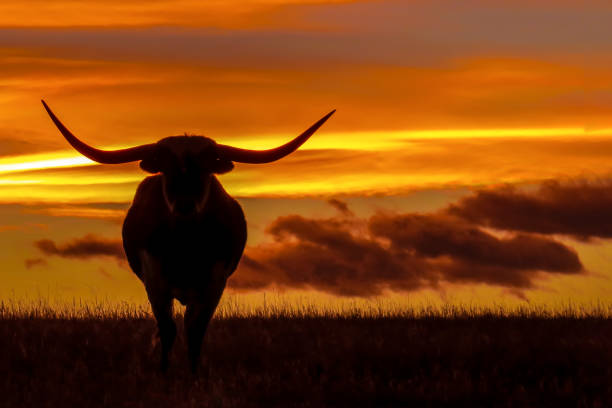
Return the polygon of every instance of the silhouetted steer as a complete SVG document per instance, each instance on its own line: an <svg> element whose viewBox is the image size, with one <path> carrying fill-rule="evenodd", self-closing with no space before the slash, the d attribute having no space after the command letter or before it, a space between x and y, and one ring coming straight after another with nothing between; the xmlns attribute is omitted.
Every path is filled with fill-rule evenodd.
<svg viewBox="0 0 612 408"><path fill-rule="evenodd" d="M143 180L139 186L123 224L123 244L131 268L144 284L158 326L161 345L161 370L167 370L169 353L176 335L176 327L172 317L172 302L174 297L186 306L185 326L191 370L197 370L203 336L221 297L228 278L237 267L245 246L247 234L245 218L240 205L224 189L215 176L233 170L233 162L252 163L266 163L275 161L293 152L309 138L335 111L330 112L298 137L286 144L274 149L259 151L241 149L216 143L211 139L200 136L183 136L167 137L155 143L114 151L105 151L94 148L77 139L57 118L44 101L42 102L47 112L68 142L79 152L93 161L106 164L116 164L140 160L140 168L151 173L158 173Z"/></svg>

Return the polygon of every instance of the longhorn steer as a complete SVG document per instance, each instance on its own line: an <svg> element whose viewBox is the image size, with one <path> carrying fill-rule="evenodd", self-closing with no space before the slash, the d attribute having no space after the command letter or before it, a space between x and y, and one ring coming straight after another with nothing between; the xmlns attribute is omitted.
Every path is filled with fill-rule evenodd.
<svg viewBox="0 0 612 408"><path fill-rule="evenodd" d="M298 137L278 148L260 151L242 149L216 143L211 139L200 136L182 136L168 137L154 143L121 150L107 151L96 149L77 139L42 101L45 109L66 140L79 152L93 161L105 164L114 164L139 161L141 169L154 174L141 182L123 224L123 244L130 267L144 284L158 327L161 344L161 370L166 371L168 367L168 357L176 335L176 327L172 317L172 304L174 297L187 307L184 320L191 370L197 371L202 341L208 325L221 297L228 278L235 270L243 253L247 236L246 223L241 206L224 189L215 176L233 170L233 162L252 163L268 163L279 159L293 152L309 138L335 111L330 112Z"/></svg>

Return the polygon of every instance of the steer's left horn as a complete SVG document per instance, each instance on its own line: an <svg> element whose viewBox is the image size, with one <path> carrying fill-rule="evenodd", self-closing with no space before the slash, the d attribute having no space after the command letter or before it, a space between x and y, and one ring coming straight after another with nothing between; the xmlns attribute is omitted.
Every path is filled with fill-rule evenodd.
<svg viewBox="0 0 612 408"><path fill-rule="evenodd" d="M43 99L42 104L54 123L73 148L86 157L94 161L105 164L117 164L140 160L146 157L152 150L156 144L148 144L125 149L110 151L101 150L88 145L80 140L69 131L50 109Z"/></svg>
<svg viewBox="0 0 612 408"><path fill-rule="evenodd" d="M313 134L334 114L335 110L333 110L318 121L296 138L285 144L276 148L267 150L248 150L220 144L217 145L217 150L220 156L226 159L237 162L257 164L272 162L280 159L288 155L298 149Z"/></svg>

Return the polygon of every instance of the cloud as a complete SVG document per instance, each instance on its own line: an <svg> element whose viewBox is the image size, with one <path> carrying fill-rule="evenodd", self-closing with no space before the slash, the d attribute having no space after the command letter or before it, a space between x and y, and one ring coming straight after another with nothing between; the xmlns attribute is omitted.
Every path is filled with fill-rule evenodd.
<svg viewBox="0 0 612 408"><path fill-rule="evenodd" d="M10 156L14 156L22 154L29 154L52 149L57 145L47 141L40 140L40 136L33 131L27 131L16 129L0 129L0 157Z"/></svg>
<svg viewBox="0 0 612 408"><path fill-rule="evenodd" d="M610 101L606 94L610 86L609 62L585 56L578 62L558 63L562 56L518 55L502 58L494 41L488 53L481 49L460 51L436 41L423 43L420 30L402 40L390 41L388 35L289 32L227 31L168 27L151 29L0 29L0 45L9 56L2 59L7 95L24 92L20 110L31 109L31 99L47 93L71 108L71 126L79 125L78 113L92 114L86 106L93 104L106 111L104 131L96 134L110 142L140 141L158 131L192 131L180 124L196 124L211 135L275 131L294 132L291 126L303 118L308 121L315 112L326 112L331 102L338 111L334 126L348 130L428 129L462 127L507 127L509 111L513 116L512 126L558 126L562 123L582 123L595 126L608 124ZM130 118L142 118L146 110L150 125L141 131L126 129ZM96 123L83 116L84 127L95 137ZM216 102L201 109L201 95ZM526 93L537 93L539 98L523 98ZM151 112L161 116L150 121ZM560 115L567 115L566 121L559 121ZM120 118L115 118L113 111L120 112ZM14 55L31 54L28 58Z"/></svg>
<svg viewBox="0 0 612 408"><path fill-rule="evenodd" d="M338 199L334 198L332 198L327 201L330 205L340 212L342 215L347 216L354 216L353 212L349 209L347 203Z"/></svg>
<svg viewBox="0 0 612 408"><path fill-rule="evenodd" d="M519 234L509 238L502 239L480 229L476 226L441 214L402 214L398 215L378 214L369 219L369 227L375 236L388 239L393 249L400 251L413 251L422 256L432 258L447 256L480 265L497 265L503 267L518 269L536 269L560 272L573 272L580 269L580 264L575 254L562 244L547 238L533 235Z"/></svg>
<svg viewBox="0 0 612 408"><path fill-rule="evenodd" d="M389 252L377 242L352 232L346 222L337 218L325 219L309 219L296 215L277 218L268 228L268 232L276 239L274 243L248 248L244 259L239 268L230 281L231 287L243 289L259 289L273 284L287 288L313 288L326 292L343 295L365 296L380 293L388 283L395 283L396 288L415 289L421 286L419 276L424 274L424 265L417 258L389 256Z"/></svg>
<svg viewBox="0 0 612 408"><path fill-rule="evenodd" d="M378 237L388 240L393 252L408 252L427 259L445 259L449 261L442 269L442 279L453 282L479 282L514 287L531 287L535 271L546 271L552 273L579 273L583 268L576 253L564 244L549 238L527 234L518 234L508 238L499 238L464 221L438 213L432 214L401 214L397 215L379 214L372 217L369 221L370 230Z"/></svg>
<svg viewBox="0 0 612 408"><path fill-rule="evenodd" d="M102 276L105 278L112 280L114 279L112 275L104 268L101 267L97 269L101 276Z"/></svg>
<svg viewBox="0 0 612 408"><path fill-rule="evenodd" d="M87 259L93 257L104 256L116 258L119 261L124 261L125 257L123 247L120 240L104 238L89 234L81 238L75 239L64 244L57 244L53 241L49 239L43 239L35 242L34 245L47 256L57 256L67 258Z"/></svg>
<svg viewBox="0 0 612 408"><path fill-rule="evenodd" d="M528 234L518 234L508 238L499 238L465 221L442 213L422 214L398 214L380 213L368 219L347 221L338 217L323 219L311 219L296 215L279 217L266 230L274 238L274 242L249 248L239 270L229 282L232 287L240 289L257 289L273 285L286 288L316 289L338 295L359 296L379 295L387 290L404 291L438 287L440 283L482 283L506 287L517 293L522 289L533 287L536 279L543 274L575 274L583 271L583 267L575 251L560 242L545 237Z"/></svg>
<svg viewBox="0 0 612 408"><path fill-rule="evenodd" d="M551 237L524 231L498 233L485 230L475 222L455 214L454 208L466 209L471 202L469 197L452 206L433 213L400 213L380 212L368 218L356 217L342 200L332 199L328 202L340 210L340 214L329 218L310 218L299 215L280 216L268 225L266 232L273 240L258 245L247 247L238 270L229 281L230 287L240 290L256 290L272 286L289 289L311 289L342 296L371 296L383 294L388 291L405 292L428 288L438 289L445 283L462 284L486 284L505 288L517 296L522 296L524 290L535 287L542 278L553 275L567 275L584 273L584 268L576 252L565 244ZM124 252L120 241L89 235L58 245L52 240L39 240L35 244L45 255L84 259L97 256L108 256L124 262ZM539 190L546 193L551 188L548 184Z"/></svg>
<svg viewBox="0 0 612 408"><path fill-rule="evenodd" d="M138 0L118 1L108 1L94 0L86 2L76 2L68 0L60 0L51 4L45 1L34 1L27 6L19 1L8 0L0 3L0 26L9 27L97 27L184 26L226 27L247 28L267 28L290 27L303 21L299 14L299 6L323 3L339 3L343 0L328 1L322 0L227 0L223 1L167 0L158 0L154 2Z"/></svg>
<svg viewBox="0 0 612 408"><path fill-rule="evenodd" d="M10 224L6 225L0 224L0 232L17 231L22 231L45 230L49 229L47 224L37 223L19 223L17 224Z"/></svg>
<svg viewBox="0 0 612 408"><path fill-rule="evenodd" d="M257 32L279 31L283 34L293 31L314 31L318 34L328 32L331 39L348 32L362 34L361 54L373 54L390 46L371 47L370 37L384 37L391 45L412 49L408 54L442 52L452 56L465 51L479 52L488 51L497 54L519 50L524 52L541 53L560 50L569 53L584 50L606 51L610 43L610 6L603 1L585 2L568 1L562 2L491 1L473 0L457 3L439 0L386 1L258 0L195 1L189 0L144 2L139 0L111 2L98 0L79 2L66 0L27 2L5 0L0 5L0 27L63 27L67 29L78 27L89 27L107 30L119 27L212 27ZM545 30L542 25L544 17L546 22Z"/></svg>
<svg viewBox="0 0 612 408"><path fill-rule="evenodd" d="M42 258L29 258L24 261L24 263L27 269L31 269L32 267L39 266L47 266L48 264L46 260Z"/></svg>
<svg viewBox="0 0 612 408"><path fill-rule="evenodd" d="M544 182L536 191L523 191L511 186L479 191L449 206L448 213L462 218L470 222L497 229L527 232L531 233L568 235L581 240L588 240L594 238L612 238L612 180L601 181L578 181L562 183L555 181Z"/></svg>
<svg viewBox="0 0 612 408"><path fill-rule="evenodd" d="M59 203L52 205L35 205L24 207L23 212L27 214L40 214L52 217L62 217L81 218L106 220L113 223L120 224L124 219L126 212L126 204L122 203L96 203L76 205L70 205Z"/></svg>

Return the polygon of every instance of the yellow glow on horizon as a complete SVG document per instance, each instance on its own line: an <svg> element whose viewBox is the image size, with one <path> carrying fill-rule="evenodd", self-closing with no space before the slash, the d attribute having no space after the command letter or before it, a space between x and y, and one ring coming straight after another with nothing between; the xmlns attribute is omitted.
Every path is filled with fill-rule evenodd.
<svg viewBox="0 0 612 408"><path fill-rule="evenodd" d="M264 184L233 185L231 181L225 183L229 192L237 196L246 197L273 197L279 195L292 197L309 196L315 196L319 194L334 194L338 192L339 186L344 194L367 194L375 189L378 194L387 189L390 194L400 191L406 191L416 187L437 186L444 184L450 179L456 178L458 174L436 174L429 176L419 175L403 175L399 178L397 174L381 174L375 176L360 174L352 175L338 175L330 179L319 180L291 181L286 180L279 182L270 181Z"/></svg>
<svg viewBox="0 0 612 408"><path fill-rule="evenodd" d="M477 139L495 139L506 138L510 139L525 138L563 138L579 136L603 136L612 135L612 128L592 130L581 127L563 127L559 128L501 128L479 129L440 129L418 130L382 131L352 132L323 132L316 134L303 145L299 150L334 149L341 149L373 151L383 151L406 146L406 141L417 140ZM275 147L290 140L292 135L251 136L247 138L236 138L227 143L238 147L250 149L266 149Z"/></svg>
<svg viewBox="0 0 612 408"><path fill-rule="evenodd" d="M114 184L110 183L99 182L94 184L70 185L29 184L7 185L0 185L0 203L29 203L91 203L103 201L110 203L123 203L128 202L132 199L137 183Z"/></svg>
<svg viewBox="0 0 612 408"><path fill-rule="evenodd" d="M33 214L43 214L55 217L74 217L100 219L120 219L125 216L126 211L113 209L83 207L67 205L68 206L52 207L47 207L43 209L33 210L26 211Z"/></svg>
<svg viewBox="0 0 612 408"><path fill-rule="evenodd" d="M34 170L68 167L97 165L97 163L81 155L62 152L51 152L32 155L13 156L11 157L0 159L0 175L3 174Z"/></svg>
<svg viewBox="0 0 612 408"><path fill-rule="evenodd" d="M534 138L560 138L575 136L601 136L612 135L612 128L606 129L589 130L582 127L565 127L563 128L506 128L478 129L444 129L358 132L337 132L317 134L307 141L299 150L338 149L343 149L365 151L379 151L393 149L404 146L406 141L415 140L457 139ZM31 170L36 170L68 167L97 165L98 164L76 152L64 151L5 157L0 159L0 175ZM286 142L296 135L282 135L252 136L248 138L232 139L230 143L235 146L248 149L266 149L275 147ZM121 146L106 147L112 149L130 147L127 145Z"/></svg>
<svg viewBox="0 0 612 408"><path fill-rule="evenodd" d="M493 147L488 152L496 157L492 163L480 161L478 166L471 162L455 162L447 149L457 149L451 145L445 145L444 140L487 140L564 141L603 140L612 136L612 129L606 128L591 130L580 127L558 128L520 128L421 130L365 132L337 132L317 134L299 149L306 151L319 151L318 156L324 165L320 172L312 167L312 159L305 156L293 157L294 162L285 161L290 172L301 173L299 178L283 173L278 173L275 167L240 166L232 173L222 176L221 181L231 194L242 197L269 196L301 197L342 193L346 194L397 193L423 188L435 188L443 186L517 182L562 174L579 175L589 168L605 170L606 166L594 161L588 166L572 160L560 162L539 148L520 158L506 159L500 156L502 152ZM0 158L0 202L92 202L101 200L125 203L132 198L136 184L144 178L145 174L134 169L121 169L88 171L83 166L98 165L74 151L61 151ZM265 149L277 146L292 138L288 135L271 135L263 137L254 137L222 142L245 148ZM393 169L371 168L377 152L399 152L410 154L413 161L403 164L401 156L396 156ZM331 161L337 154L323 150L350 150L362 153L345 156L350 163L346 168ZM536 162L546 167L547 172L533 166ZM112 146L108 150L127 146ZM60 172L50 170L67 169Z"/></svg>
<svg viewBox="0 0 612 408"><path fill-rule="evenodd" d="M424 130L397 132L406 139L434 139L481 138L521 138L528 137L533 138L556 137L563 137L579 135L586 135L591 133L584 128L578 127L569 127L565 128L512 128L502 129L498 128L488 129L459 129L437 130Z"/></svg>
<svg viewBox="0 0 612 408"><path fill-rule="evenodd" d="M78 178L66 176L62 177L54 176L44 176L38 175L37 178L33 179L27 177L7 179L0 178L0 185L38 185L61 186L68 186L72 185L77 186L83 185L106 184L120 184L132 182L136 182L142 180L142 175L137 174L133 176L121 175L116 175L104 176L104 178L97 176L79 176Z"/></svg>
<svg viewBox="0 0 612 408"><path fill-rule="evenodd" d="M17 179L4 179L0 178L0 185L12 185L33 184L40 184L42 180L33 180L27 179L29 180Z"/></svg>

